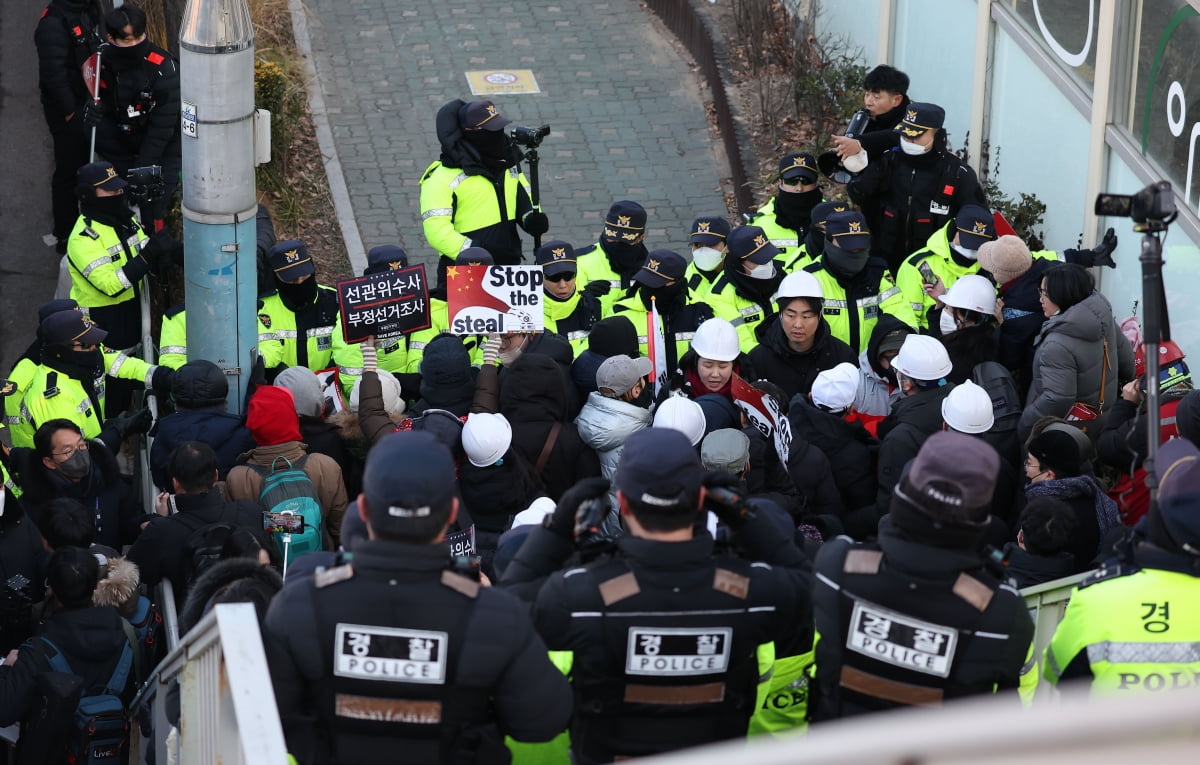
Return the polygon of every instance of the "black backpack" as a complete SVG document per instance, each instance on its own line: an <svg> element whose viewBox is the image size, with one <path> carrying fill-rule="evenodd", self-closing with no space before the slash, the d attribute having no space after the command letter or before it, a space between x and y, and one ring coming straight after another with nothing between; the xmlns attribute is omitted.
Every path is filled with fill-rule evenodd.
<svg viewBox="0 0 1200 765"><path fill-rule="evenodd" d="M234 525L222 520L197 527L189 535L184 546L184 567L189 588L197 578L221 560L222 549L234 531Z"/></svg>
<svg viewBox="0 0 1200 765"><path fill-rule="evenodd" d="M1022 412L1022 407L1016 385L1009 370L999 363L992 361L978 363L972 370L972 382L985 389L993 402L994 424L991 430L995 432L1015 431Z"/></svg>

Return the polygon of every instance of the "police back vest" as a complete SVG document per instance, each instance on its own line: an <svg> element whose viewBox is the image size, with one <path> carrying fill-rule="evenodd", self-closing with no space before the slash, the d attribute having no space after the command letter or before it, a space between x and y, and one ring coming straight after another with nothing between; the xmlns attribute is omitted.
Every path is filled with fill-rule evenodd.
<svg viewBox="0 0 1200 765"><path fill-rule="evenodd" d="M587 652L576 651L572 678L577 700L577 723L572 730L572 744L590 760L608 762L615 756L643 755L745 735L749 718L755 709L758 672L756 648L747 637L763 632L755 627L758 617L749 598L751 563L735 559L713 560L711 568L688 572L687 579L694 584L680 597L680 587L665 587L631 569L625 559L619 558L566 573L565 583L572 603L592 605L571 614L586 633Z"/></svg>
<svg viewBox="0 0 1200 765"><path fill-rule="evenodd" d="M305 307L298 313L293 312L283 302L278 292L261 298L258 314L260 325L276 337L282 346L281 363L287 366L303 366L316 371L328 368L332 363L333 336L339 321L338 301L336 291L324 285L320 285L315 303Z"/></svg>
<svg viewBox="0 0 1200 765"><path fill-rule="evenodd" d="M807 265L803 270L814 275L821 284L825 296L822 302L824 319L828 322L831 334L846 343L858 354L866 349L880 313L886 312L915 329L915 319L900 290L886 271L886 266L880 259L872 258L867 264L863 273L856 277L848 289L819 261Z"/></svg>
<svg viewBox="0 0 1200 765"><path fill-rule="evenodd" d="M821 717L838 717L857 712L915 705L940 705L944 700L972 694L994 692L996 681L988 669L1003 652L1009 634L1000 631L996 607L1001 583L984 570L948 571L942 579L918 577L889 566L882 550L877 544L852 544L847 537L829 543L843 547L817 575L826 584L837 589L838 635L823 634L818 653L818 667L827 649L837 657L836 689L823 690ZM836 698L836 709L823 708L828 698Z"/></svg>
<svg viewBox="0 0 1200 765"><path fill-rule="evenodd" d="M316 685L318 717L327 722L333 762L392 763L401 751L405 760L416 762L460 762L452 754L471 730L488 723L491 704L488 686L473 687L458 672L467 638L467 626L474 612L479 583L448 569L442 573L441 582L429 580L430 595L422 604L418 628L386 623L389 615L397 622L404 617L379 605L395 601L393 584L386 575L361 574L346 564L314 574L313 591L316 631L322 644L321 655L332 657L332 665Z"/></svg>

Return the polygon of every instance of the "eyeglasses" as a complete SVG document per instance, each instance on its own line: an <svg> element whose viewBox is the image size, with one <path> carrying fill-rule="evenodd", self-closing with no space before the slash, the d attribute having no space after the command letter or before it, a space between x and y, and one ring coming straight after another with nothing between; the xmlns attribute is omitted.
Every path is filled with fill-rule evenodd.
<svg viewBox="0 0 1200 765"><path fill-rule="evenodd" d="M562 282L575 280L577 276L577 272L561 272L554 275L545 275L545 280L552 282Z"/></svg>
<svg viewBox="0 0 1200 765"><path fill-rule="evenodd" d="M815 179L810 181L803 176L799 176L792 179L781 178L781 184L789 186L800 186L815 182Z"/></svg>
<svg viewBox="0 0 1200 765"><path fill-rule="evenodd" d="M82 451L87 452L89 449L87 442L82 440L77 444L62 450L52 452L53 456L60 457L64 460L68 459L74 455L78 451Z"/></svg>

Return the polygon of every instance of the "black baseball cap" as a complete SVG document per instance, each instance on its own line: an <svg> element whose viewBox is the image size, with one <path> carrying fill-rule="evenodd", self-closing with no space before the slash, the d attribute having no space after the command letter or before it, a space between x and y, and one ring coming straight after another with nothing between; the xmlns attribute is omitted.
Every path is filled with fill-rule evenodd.
<svg viewBox="0 0 1200 765"><path fill-rule="evenodd" d="M870 247L870 233L864 216L856 211L849 210L838 213L831 213L825 220L825 237L836 246L848 251L860 251Z"/></svg>
<svg viewBox="0 0 1200 765"><path fill-rule="evenodd" d="M315 274L315 267L304 243L298 240L286 240L277 243L272 247L268 255L268 264L278 278L283 281L291 281L307 275Z"/></svg>
<svg viewBox="0 0 1200 765"><path fill-rule="evenodd" d="M501 131L513 121L500 114L491 100L478 100L467 103L459 110L459 121L462 128L466 130L476 130Z"/></svg>
<svg viewBox="0 0 1200 765"><path fill-rule="evenodd" d="M622 450L615 475L615 485L626 497L647 506L664 511L694 509L684 506L689 502L694 502L700 488L703 471L699 455L683 432L667 428L647 428L634 433L627 439Z"/></svg>
<svg viewBox="0 0 1200 765"><path fill-rule="evenodd" d="M103 343L108 333L94 324L91 319L78 310L64 310L50 315L41 323L40 330L45 344L68 347L77 341L85 346Z"/></svg>
<svg viewBox="0 0 1200 765"><path fill-rule="evenodd" d="M77 183L95 188L99 188L109 191L116 191L125 188L128 184L117 173L113 165L106 161L98 161L81 166L77 171Z"/></svg>
<svg viewBox="0 0 1200 765"><path fill-rule="evenodd" d="M988 209L978 205L964 205L959 211L955 219L955 228L958 233L961 245L967 249L976 250L984 243L995 240L996 236L993 215Z"/></svg>
<svg viewBox="0 0 1200 765"><path fill-rule="evenodd" d="M578 269L574 249L572 245L564 241L554 240L540 246L535 254L535 264L541 266L544 273L547 277L566 272L576 273Z"/></svg>
<svg viewBox="0 0 1200 765"><path fill-rule="evenodd" d="M927 103L911 103L906 110L904 119L898 124L895 129L902 132L905 136L912 137L920 136L927 131L941 128L944 124L945 112L943 108L935 104Z"/></svg>
<svg viewBox="0 0 1200 765"><path fill-rule="evenodd" d="M367 268L363 271L363 276L379 273L383 273L390 270L398 270L407 267L409 263L407 253L401 247L394 245L382 245L371 248L367 255Z"/></svg>
<svg viewBox="0 0 1200 765"><path fill-rule="evenodd" d="M769 240L761 227L749 225L739 227L733 230L728 238L728 253L741 261L749 261L757 265L761 265L769 262L779 255L779 251Z"/></svg>
<svg viewBox="0 0 1200 765"><path fill-rule="evenodd" d="M819 171L816 158L811 154L803 152L786 154L779 162L779 175L782 180L792 182L798 179L809 185L817 180Z"/></svg>
<svg viewBox="0 0 1200 765"><path fill-rule="evenodd" d="M691 226L689 236L689 241L694 244L714 245L724 243L731 231L730 223L723 217L715 216L696 217Z"/></svg>
<svg viewBox="0 0 1200 765"><path fill-rule="evenodd" d="M445 445L431 434L424 432L402 431L386 436L368 452L362 486L368 505L368 520L373 530L403 535L412 521L445 512L456 494L456 475L453 457Z"/></svg>
<svg viewBox="0 0 1200 765"><path fill-rule="evenodd" d="M651 288L663 287L672 282L683 278L687 267L687 261L679 254L669 250L656 250L649 253L646 261L641 268L633 277L634 281Z"/></svg>

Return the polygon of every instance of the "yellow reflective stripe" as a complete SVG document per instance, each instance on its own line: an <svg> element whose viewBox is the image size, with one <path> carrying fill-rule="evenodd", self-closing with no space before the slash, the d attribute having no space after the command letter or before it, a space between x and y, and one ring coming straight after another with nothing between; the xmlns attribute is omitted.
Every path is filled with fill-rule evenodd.
<svg viewBox="0 0 1200 765"><path fill-rule="evenodd" d="M1115 663L1191 664L1200 662L1200 642L1131 642L1106 641L1087 645L1088 662L1095 664L1102 662Z"/></svg>
<svg viewBox="0 0 1200 765"><path fill-rule="evenodd" d="M170 346L162 346L160 349L160 355L171 354L186 355L188 347L180 345L172 345ZM260 342L264 337L260 334L259 338Z"/></svg>
<svg viewBox="0 0 1200 765"><path fill-rule="evenodd" d="M129 280L122 267L116 270L116 276L120 284L126 289L132 288L132 284Z"/></svg>
<svg viewBox="0 0 1200 765"><path fill-rule="evenodd" d="M3 418L8 425L18 425L22 422L20 415L7 415Z"/></svg>
<svg viewBox="0 0 1200 765"><path fill-rule="evenodd" d="M428 343L419 341L410 341L409 346L411 350L415 351L419 351L424 349Z"/></svg>
<svg viewBox="0 0 1200 765"><path fill-rule="evenodd" d="M590 331L584 330L580 330L567 333L566 338L570 341L579 340L588 337Z"/></svg>
<svg viewBox="0 0 1200 765"><path fill-rule="evenodd" d="M421 215L421 220L424 221L433 217L451 217L453 213L452 208L436 208L423 212Z"/></svg>
<svg viewBox="0 0 1200 765"><path fill-rule="evenodd" d="M342 375L355 376L362 376L364 369L363 367L356 367L338 366L339 370Z"/></svg>
<svg viewBox="0 0 1200 765"><path fill-rule="evenodd" d="M788 239L787 237L782 239L770 239L769 241L777 247L787 247L796 246L799 244L799 240L794 238Z"/></svg>
<svg viewBox="0 0 1200 765"><path fill-rule="evenodd" d="M689 341L694 338L695 334L694 332L678 332L674 334L674 338L678 341Z"/></svg>
<svg viewBox="0 0 1200 765"><path fill-rule="evenodd" d="M157 365L150 365L148 369L144 378L144 383L145 387L150 388L152 385L152 381L154 374L158 367Z"/></svg>
<svg viewBox="0 0 1200 765"><path fill-rule="evenodd" d="M829 298L823 300L824 307L844 308L848 306L846 301Z"/></svg>
<svg viewBox="0 0 1200 765"><path fill-rule="evenodd" d="M449 184L449 189L453 191L463 182L469 177L466 173L460 172Z"/></svg>
<svg viewBox="0 0 1200 765"><path fill-rule="evenodd" d="M76 409L80 414L86 414L92 407L91 401L85 396L84 400L80 402Z"/></svg>
<svg viewBox="0 0 1200 765"><path fill-rule="evenodd" d="M923 302L914 302L909 304L911 305L913 311L919 314L924 312L923 311L924 306Z"/></svg>
<svg viewBox="0 0 1200 765"><path fill-rule="evenodd" d="M120 352L116 356L108 371L108 375L116 376L120 369L124 364L128 357L124 352Z"/></svg>
<svg viewBox="0 0 1200 765"><path fill-rule="evenodd" d="M274 333L277 339L296 339L299 333L295 330L276 330Z"/></svg>
<svg viewBox="0 0 1200 765"><path fill-rule="evenodd" d="M306 331L306 336L309 338L317 338L331 335L333 331L333 326L324 326L310 329Z"/></svg>

